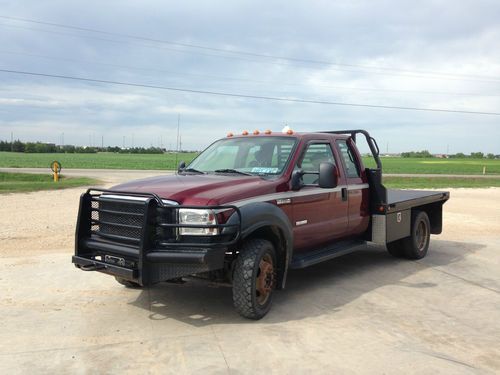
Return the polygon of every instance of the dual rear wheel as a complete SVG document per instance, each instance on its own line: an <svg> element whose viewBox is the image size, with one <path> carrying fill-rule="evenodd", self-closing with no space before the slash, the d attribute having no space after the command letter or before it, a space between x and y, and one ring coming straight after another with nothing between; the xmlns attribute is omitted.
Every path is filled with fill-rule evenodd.
<svg viewBox="0 0 500 375"><path fill-rule="evenodd" d="M416 260L421 259L426 256L428 250L430 239L430 222L427 214L423 211L415 211L412 215L412 218L410 236L401 239L387 244L387 249L390 254L394 256Z"/></svg>

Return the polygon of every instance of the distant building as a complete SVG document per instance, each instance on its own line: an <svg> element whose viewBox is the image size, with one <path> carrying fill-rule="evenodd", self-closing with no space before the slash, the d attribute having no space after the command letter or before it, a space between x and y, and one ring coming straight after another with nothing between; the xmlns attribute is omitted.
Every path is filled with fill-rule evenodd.
<svg viewBox="0 0 500 375"><path fill-rule="evenodd" d="M401 157L401 154L399 153L384 153L384 154L380 156L384 157ZM370 155L371 157L371 154Z"/></svg>

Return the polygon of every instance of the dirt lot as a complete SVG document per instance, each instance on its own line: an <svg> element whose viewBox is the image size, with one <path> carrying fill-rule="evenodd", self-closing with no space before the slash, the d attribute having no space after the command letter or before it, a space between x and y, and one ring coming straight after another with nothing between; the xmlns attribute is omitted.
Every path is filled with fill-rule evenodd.
<svg viewBox="0 0 500 375"><path fill-rule="evenodd" d="M0 373L237 373L367 373L430 373L500 373L500 189L452 189L451 199L445 206L445 231L432 239L429 257L415 263L392 258L379 246L306 269L290 272L287 290L277 293L273 310L261 321L253 322L242 319L232 310L230 289L197 282L182 285L162 284L146 290L127 290L106 275L77 271L70 262L78 200L81 189L0 196Z"/></svg>

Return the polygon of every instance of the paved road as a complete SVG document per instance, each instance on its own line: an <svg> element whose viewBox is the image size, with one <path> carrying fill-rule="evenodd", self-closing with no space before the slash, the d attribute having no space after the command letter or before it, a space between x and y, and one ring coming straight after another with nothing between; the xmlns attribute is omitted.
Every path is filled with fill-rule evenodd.
<svg viewBox="0 0 500 375"><path fill-rule="evenodd" d="M107 169L63 169L61 174L69 176L83 176L96 178L107 183L119 183L124 181L168 174L172 174L174 171L148 170L129 170ZM33 173L52 173L48 168L0 168L0 172L10 172Z"/></svg>
<svg viewBox="0 0 500 375"><path fill-rule="evenodd" d="M63 174L70 176L84 176L93 177L109 183L115 183L128 180L143 178L165 174L172 174L174 171L148 170L126 170L104 169L63 169ZM387 177L438 177L461 178L500 178L500 175L461 175L439 174L383 174ZM0 168L0 171L5 172L41 173L50 173L49 169L43 168Z"/></svg>

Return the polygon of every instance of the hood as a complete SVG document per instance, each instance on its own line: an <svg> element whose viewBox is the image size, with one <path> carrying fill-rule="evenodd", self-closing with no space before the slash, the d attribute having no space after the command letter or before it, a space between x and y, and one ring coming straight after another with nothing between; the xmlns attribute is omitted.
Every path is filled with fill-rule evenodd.
<svg viewBox="0 0 500 375"><path fill-rule="evenodd" d="M172 175L160 176L137 180L132 181L112 187L111 190L130 192L149 193L154 193L164 199L172 200L185 205L213 205L224 204L258 195L267 194L276 192L277 180L267 180L257 176L213 175L187 175Z"/></svg>

